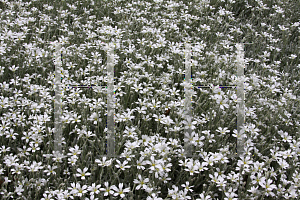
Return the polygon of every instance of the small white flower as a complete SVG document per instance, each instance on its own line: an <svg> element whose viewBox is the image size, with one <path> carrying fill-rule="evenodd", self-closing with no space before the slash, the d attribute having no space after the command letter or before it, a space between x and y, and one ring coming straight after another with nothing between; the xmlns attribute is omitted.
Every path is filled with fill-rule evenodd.
<svg viewBox="0 0 300 200"><path fill-rule="evenodd" d="M108 196L108 194L114 194L114 191L111 190L112 185L110 188L108 182L105 182L104 184L106 188L100 188L100 191L105 191L104 196Z"/></svg>
<svg viewBox="0 0 300 200"><path fill-rule="evenodd" d="M82 171L79 167L77 170L78 173L76 175L77 177L81 177L82 180L85 180L85 176L89 176L92 174L90 173L86 173L88 169L86 166Z"/></svg>
<svg viewBox="0 0 300 200"><path fill-rule="evenodd" d="M115 165L116 167L122 169L123 171L127 168L130 168L132 166L126 165L128 162L129 161L125 160L122 165L121 162L118 160L115 161L118 162L118 165Z"/></svg>
<svg viewBox="0 0 300 200"><path fill-rule="evenodd" d="M97 123L102 121L102 119L99 119L98 114L94 112L95 113L92 113L91 117L89 119L91 122L92 120L95 125L97 124Z"/></svg>
<svg viewBox="0 0 300 200"><path fill-rule="evenodd" d="M101 161L98 159L95 160L96 164L97 162L99 166L110 166L112 163L112 159L111 159L107 161L106 160L107 158L106 157L102 157L102 161Z"/></svg>
<svg viewBox="0 0 300 200"><path fill-rule="evenodd" d="M193 189L190 189L195 186L189 186L189 182L187 180L186 183L181 185L183 188L184 186L184 190L188 191L193 192Z"/></svg>
<svg viewBox="0 0 300 200"><path fill-rule="evenodd" d="M72 156L77 156L77 154L81 154L81 150L80 150L78 145L76 143L75 148L71 147L69 148L71 149L69 149L71 153L66 154Z"/></svg>
<svg viewBox="0 0 300 200"><path fill-rule="evenodd" d="M140 190L138 189L142 188L146 190L148 188L146 184L148 181L149 183L149 178L144 179L143 177L142 179L142 177L139 173L138 178L140 180L134 179L133 183L134 182L136 184L138 184L136 188L136 190Z"/></svg>
<svg viewBox="0 0 300 200"><path fill-rule="evenodd" d="M12 66L8 68L13 72L14 72L20 67L16 67L15 65Z"/></svg>
<svg viewBox="0 0 300 200"><path fill-rule="evenodd" d="M226 130L229 128L225 127L226 128L217 127L219 128L215 131L221 133L222 135L226 135L225 134L230 132L230 130Z"/></svg>
<svg viewBox="0 0 300 200"><path fill-rule="evenodd" d="M130 188L129 187L124 189L123 191L122 187L123 189L123 183L119 183L119 187L118 189L115 185L111 186L111 190L112 188L116 193L113 195L116 196L120 195L121 198L124 198L125 196L124 192L125 193L130 191Z"/></svg>
<svg viewBox="0 0 300 200"><path fill-rule="evenodd" d="M210 30L210 26L209 26L205 24L204 25L200 25L201 28L208 31Z"/></svg>
<svg viewBox="0 0 300 200"><path fill-rule="evenodd" d="M88 191L90 191L90 195L94 195L94 193L98 194L100 192L99 189L101 186L102 185L98 185L96 186L94 182L91 187L90 185L88 188Z"/></svg>
<svg viewBox="0 0 300 200"><path fill-rule="evenodd" d="M280 30L285 31L289 29L287 28L283 25L278 25Z"/></svg>
<svg viewBox="0 0 300 200"><path fill-rule="evenodd" d="M294 54L291 54L289 58L293 60L294 59L298 56Z"/></svg>
<svg viewBox="0 0 300 200"><path fill-rule="evenodd" d="M268 179L266 183L266 181L260 182L261 187L266 189L268 191L272 191L272 190L277 188L275 184L270 184L274 181L270 179Z"/></svg>
<svg viewBox="0 0 300 200"><path fill-rule="evenodd" d="M46 175L48 176L52 174L54 175L57 173L53 170L57 169L57 166L54 166L48 165L48 169L43 171L48 174Z"/></svg>
<svg viewBox="0 0 300 200"><path fill-rule="evenodd" d="M198 198L195 200L207 200L211 199L211 196L209 195L205 196L205 193L206 192L202 193L199 195L200 199Z"/></svg>

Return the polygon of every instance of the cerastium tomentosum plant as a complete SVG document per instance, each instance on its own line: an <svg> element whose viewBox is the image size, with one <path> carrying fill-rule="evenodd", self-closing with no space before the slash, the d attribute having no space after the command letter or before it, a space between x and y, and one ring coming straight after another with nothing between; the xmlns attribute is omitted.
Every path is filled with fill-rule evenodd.
<svg viewBox="0 0 300 200"><path fill-rule="evenodd" d="M0 87L0 195L2 199L158 199L297 199L299 195L299 122L299 62L298 45L300 23L297 10L299 6L297 1L271 2L216 1L179 2L156 0L152 2L124 1L65 1L60 2L20 1L0 1ZM48 44L56 41L62 48L57 47L56 62L52 57L55 47ZM113 58L107 54L110 43L114 43ZM107 131L114 126L114 142ZM114 71L114 78L108 79L107 70ZM109 89L109 80L114 82L114 89ZM109 61L113 61L114 68L107 66ZM103 88L100 82L108 83ZM254 42L250 46L245 41ZM108 151L114 144L114 150ZM114 107L113 113L108 110Z"/></svg>

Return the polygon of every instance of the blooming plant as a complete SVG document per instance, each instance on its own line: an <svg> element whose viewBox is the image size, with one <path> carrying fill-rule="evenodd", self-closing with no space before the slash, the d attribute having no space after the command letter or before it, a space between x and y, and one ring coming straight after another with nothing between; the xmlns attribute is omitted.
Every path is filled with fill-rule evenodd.
<svg viewBox="0 0 300 200"><path fill-rule="evenodd" d="M0 0L0 191L0 199L100 199L142 199L153 200L190 199L197 200L210 199L299 199L300 191L300 114L299 97L300 93L299 54L299 1L243 0L212 1L202 0L193 1L151 0L49 1ZM241 98L234 86L243 81L244 99L244 125L240 132L237 128L237 119ZM109 137L108 108L108 91L113 89L114 127L114 138ZM114 156L109 155L107 150L113 140L115 145ZM243 154L237 154L237 145L242 138ZM109 62L113 65L113 78L108 76ZM243 69L244 77L236 76L238 69ZM191 53L186 51L185 44L191 44ZM187 144L193 155L186 156ZM191 78L186 67L190 64ZM62 135L57 141L57 132ZM110 50L113 45L113 59ZM110 87L111 78L114 86ZM58 115L61 121L57 123Z"/></svg>

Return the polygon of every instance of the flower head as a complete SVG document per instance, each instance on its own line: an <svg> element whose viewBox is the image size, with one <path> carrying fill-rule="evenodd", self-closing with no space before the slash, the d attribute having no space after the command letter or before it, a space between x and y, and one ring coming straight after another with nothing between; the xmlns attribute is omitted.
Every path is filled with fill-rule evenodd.
<svg viewBox="0 0 300 200"><path fill-rule="evenodd" d="M123 183L119 183L119 187L118 189L115 185L111 186L111 190L112 188L116 193L113 195L116 196L120 195L121 198L124 198L125 196L124 192L125 193L130 191L130 188L127 188L123 189Z"/></svg>
<svg viewBox="0 0 300 200"><path fill-rule="evenodd" d="M78 173L76 175L77 177L81 177L82 180L85 180L85 176L89 176L92 174L90 173L86 173L88 169L86 166L82 171L79 167L77 170Z"/></svg>

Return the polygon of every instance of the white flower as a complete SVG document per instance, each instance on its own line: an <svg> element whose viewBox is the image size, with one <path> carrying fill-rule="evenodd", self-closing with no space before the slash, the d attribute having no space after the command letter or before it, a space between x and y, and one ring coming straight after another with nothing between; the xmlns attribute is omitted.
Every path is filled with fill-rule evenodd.
<svg viewBox="0 0 300 200"><path fill-rule="evenodd" d="M190 172L191 177L193 175L195 174L193 173L201 173L198 171L199 167L198 165L195 165L191 163L190 162L187 166L187 170L186 168L183 170Z"/></svg>
<svg viewBox="0 0 300 200"><path fill-rule="evenodd" d="M267 182L265 181L260 182L261 187L266 189L268 191L272 191L272 190L277 188L275 184L270 184L274 181L270 179L268 179Z"/></svg>
<svg viewBox="0 0 300 200"><path fill-rule="evenodd" d="M174 121L169 117L171 116L167 116L167 117L162 118L161 122L162 124L166 124L167 126L171 126L169 125L174 124Z"/></svg>
<svg viewBox="0 0 300 200"><path fill-rule="evenodd" d="M197 128L196 127L195 125L197 124L197 121L192 121L192 119L190 118L188 118L184 120L183 123L185 126L184 127L185 129L189 129L193 130Z"/></svg>
<svg viewBox="0 0 300 200"><path fill-rule="evenodd" d="M232 173L228 175L227 174L227 179L231 181L232 182L237 182L238 178L239 180L239 175L237 174Z"/></svg>
<svg viewBox="0 0 300 200"><path fill-rule="evenodd" d="M198 196L200 196L200 199L198 198L195 200L210 200L211 198L211 196L209 195L205 196L205 193L206 192L202 193Z"/></svg>
<svg viewBox="0 0 300 200"><path fill-rule="evenodd" d="M217 183L219 176L218 172L214 172L214 175L210 174L209 173L209 177L210 177L212 182Z"/></svg>
<svg viewBox="0 0 300 200"><path fill-rule="evenodd" d="M78 118L81 118L81 115L77 116L77 113L74 114L74 115L69 118L69 120L70 120L72 124L76 122L77 123L78 121L78 123L82 121Z"/></svg>
<svg viewBox="0 0 300 200"><path fill-rule="evenodd" d="M58 162L62 162L62 159L66 157L67 156L65 156L58 151L53 151L53 154L54 158L52 158L52 160ZM64 143L63 141L62 143Z"/></svg>
<svg viewBox="0 0 300 200"><path fill-rule="evenodd" d="M293 60L294 59L298 56L294 54L291 54L289 58Z"/></svg>
<svg viewBox="0 0 300 200"><path fill-rule="evenodd" d="M199 135L197 132L193 137L193 141L192 139L191 143L196 146L198 145L199 147L203 146L203 143L201 141L205 139L204 135L203 137L202 135L199 139Z"/></svg>
<svg viewBox="0 0 300 200"><path fill-rule="evenodd" d="M18 135L18 133L14 133L14 129L10 129L10 132L6 131L5 130L6 136L6 138L13 138L11 139L15 140L17 135Z"/></svg>
<svg viewBox="0 0 300 200"><path fill-rule="evenodd" d="M162 173L169 172L172 170L168 167L172 167L172 163L167 163L167 165L164 161L164 163L161 163L157 165L157 167L160 171Z"/></svg>
<svg viewBox="0 0 300 200"><path fill-rule="evenodd" d="M230 130L226 130L229 128L225 127L226 128L217 127L219 128L215 131L221 133L222 135L226 135L225 134L230 132Z"/></svg>
<svg viewBox="0 0 300 200"><path fill-rule="evenodd" d="M210 30L210 26L209 26L205 24L204 25L200 25L201 28L208 31Z"/></svg>
<svg viewBox="0 0 300 200"><path fill-rule="evenodd" d="M81 177L82 180L85 180L85 176L89 176L92 174L90 173L86 173L88 169L86 166L82 171L79 167L77 170L78 173L76 175L77 177Z"/></svg>
<svg viewBox="0 0 300 200"><path fill-rule="evenodd" d="M184 190L187 191L193 192L193 189L190 189L195 186L189 186L189 182L187 180L186 183L181 185L183 188L184 186Z"/></svg>
<svg viewBox="0 0 300 200"><path fill-rule="evenodd" d="M222 189L226 189L225 188L227 181L225 181L225 179L221 176L219 176L217 182L216 182L218 187L221 187Z"/></svg>
<svg viewBox="0 0 300 200"><path fill-rule="evenodd" d="M94 121L92 122L96 125L98 122L99 120L101 123L102 119L99 119L98 114L94 112L93 114L92 112L92 114L89 119L89 120Z"/></svg>
<svg viewBox="0 0 300 200"><path fill-rule="evenodd" d="M276 10L274 11L280 14L284 13L284 10L280 7L277 5L273 5L272 8Z"/></svg>
<svg viewBox="0 0 300 200"><path fill-rule="evenodd" d="M71 164L73 167L75 165L78 159L78 157L74 155L75 156L73 156L70 158L68 158L68 164Z"/></svg>
<svg viewBox="0 0 300 200"><path fill-rule="evenodd" d="M101 187L101 185L97 185L97 187L94 182L91 187L90 185L88 188L88 191L90 191L90 195L94 195L95 192L97 194L101 191L97 190Z"/></svg>
<svg viewBox="0 0 300 200"><path fill-rule="evenodd" d="M137 168L137 169L141 169L143 170L146 168L142 165L146 165L147 163L148 162L144 161L144 157L142 155L139 159L139 160L136 161L137 165L136 164Z"/></svg>
<svg viewBox="0 0 300 200"><path fill-rule="evenodd" d="M109 187L108 182L105 182L104 184L106 188L100 188L100 191L105 191L104 196L108 196L108 194L114 194L114 193L111 189L111 187Z"/></svg>
<svg viewBox="0 0 300 200"><path fill-rule="evenodd" d="M123 171L127 168L128 168L132 167L130 165L126 166L126 165L128 162L129 161L125 160L122 165L121 162L118 160L115 161L118 162L119 165L115 165L116 167L122 169Z"/></svg>
<svg viewBox="0 0 300 200"><path fill-rule="evenodd" d="M248 190L247 191L255 195L258 193L258 186L256 187L253 186Z"/></svg>
<svg viewBox="0 0 300 200"><path fill-rule="evenodd" d="M48 194L44 193L43 196L44 197L40 199L43 200L55 200L51 197L54 196L52 194Z"/></svg>
<svg viewBox="0 0 300 200"><path fill-rule="evenodd" d="M285 159L280 159L282 158L278 159L278 163L282 169L285 169L289 167L288 161L287 163Z"/></svg>
<svg viewBox="0 0 300 200"><path fill-rule="evenodd" d="M287 132L279 131L278 132L281 136L282 137L284 142L286 142L291 143L292 137L288 135L288 133Z"/></svg>
<svg viewBox="0 0 300 200"><path fill-rule="evenodd" d="M76 195L77 196L81 197L84 193L87 193L87 189L86 191L87 185L83 185L81 188L80 183L76 183L76 187L74 182L73 184L72 182L71 186L73 187L71 193Z"/></svg>
<svg viewBox="0 0 300 200"><path fill-rule="evenodd" d="M152 161L146 160L145 163L151 165L151 167L149 168L151 171L155 171L155 169L156 169L158 164L161 163L161 160L158 160L154 158L155 157L151 155L150 160Z"/></svg>
<svg viewBox="0 0 300 200"><path fill-rule="evenodd" d="M149 178L144 179L143 177L142 179L142 177L139 173L138 178L140 180L134 179L133 183L134 182L136 184L138 184L136 188L136 190L139 190L141 187L146 190L148 188L146 184L145 183L149 182Z"/></svg>
<svg viewBox="0 0 300 200"><path fill-rule="evenodd" d="M53 170L57 169L57 166L54 166L48 165L48 169L43 171L48 174L46 175L49 176L51 174L55 175L57 173Z"/></svg>
<svg viewBox="0 0 300 200"><path fill-rule="evenodd" d="M69 153L66 155L77 156L77 154L81 154L81 150L80 150L78 145L76 143L75 148L71 147L69 148L71 149L69 149L71 153Z"/></svg>
<svg viewBox="0 0 300 200"><path fill-rule="evenodd" d="M123 191L122 187L123 189L123 183L119 183L119 187L118 189L115 185L111 186L111 189L115 191L116 193L113 195L116 196L120 195L121 198L124 198L125 196L124 192L125 193L130 191L130 188L129 187L124 189Z"/></svg>
<svg viewBox="0 0 300 200"><path fill-rule="evenodd" d="M289 29L287 28L283 25L278 25L280 30L284 31Z"/></svg>
<svg viewBox="0 0 300 200"><path fill-rule="evenodd" d="M14 72L20 67L16 67L15 65L12 66L8 68L13 72Z"/></svg>
<svg viewBox="0 0 300 200"><path fill-rule="evenodd" d="M36 161L32 161L34 162L29 166L27 166L27 168L29 171L30 172L36 172L40 169L43 169L42 162L38 162L38 164Z"/></svg>
<svg viewBox="0 0 300 200"><path fill-rule="evenodd" d="M134 127L130 128L126 126L126 130L124 130L124 135L129 137L134 138L138 135L137 134Z"/></svg>
<svg viewBox="0 0 300 200"><path fill-rule="evenodd" d="M225 196L227 196L223 199L226 200L238 200L238 198L233 198L239 196L235 193L236 189L232 190L234 189L230 187L230 188L226 193L225 191Z"/></svg>
<svg viewBox="0 0 300 200"><path fill-rule="evenodd" d="M164 200L161 198L156 196L158 195L154 193L152 193L150 197L149 195L146 200Z"/></svg>
<svg viewBox="0 0 300 200"><path fill-rule="evenodd" d="M24 190L22 185L18 185L15 189L15 192L20 196Z"/></svg>
<svg viewBox="0 0 300 200"><path fill-rule="evenodd" d="M102 161L101 161L98 159L95 160L96 164L97 162L99 166L110 166L112 163L112 159L111 159L107 161L106 160L107 158L106 157L102 157Z"/></svg>
<svg viewBox="0 0 300 200"><path fill-rule="evenodd" d="M253 165L253 161L252 161L250 156L249 155L245 156L244 156L241 161L240 159L237 164L239 168L240 167L243 166L243 167L248 169L249 168L252 163Z"/></svg>

